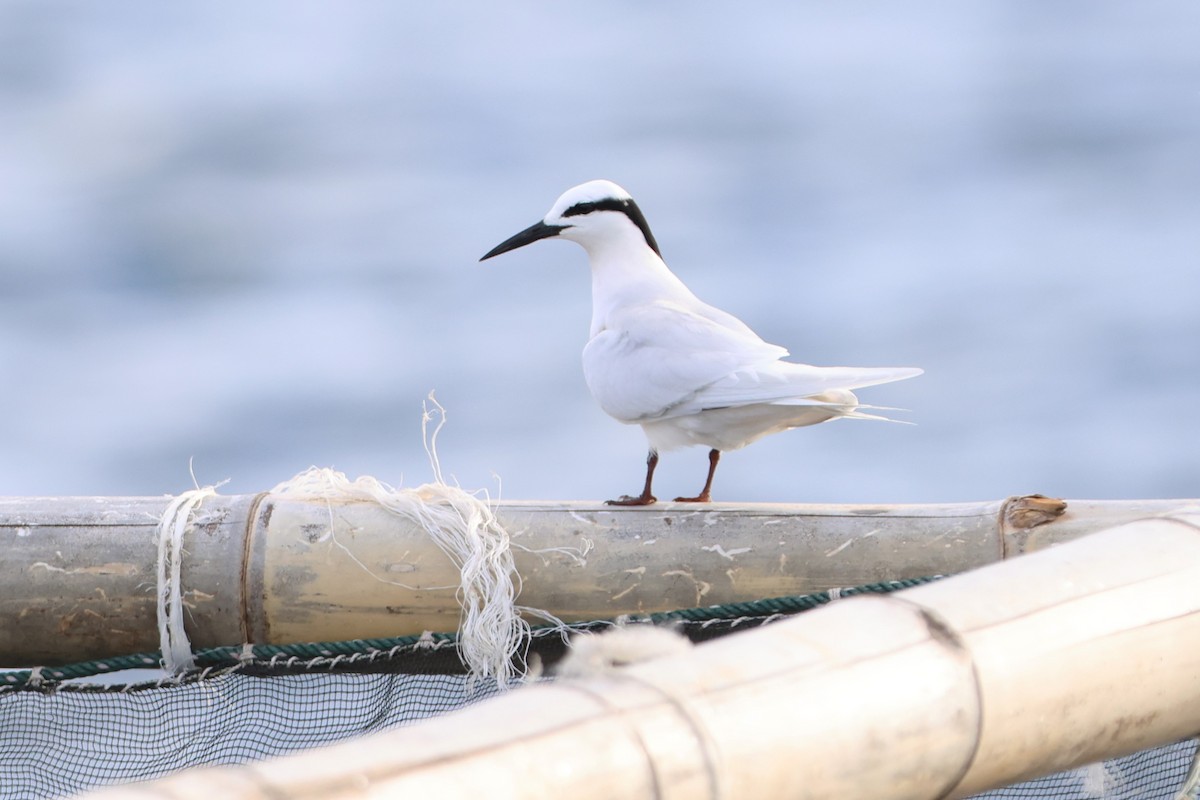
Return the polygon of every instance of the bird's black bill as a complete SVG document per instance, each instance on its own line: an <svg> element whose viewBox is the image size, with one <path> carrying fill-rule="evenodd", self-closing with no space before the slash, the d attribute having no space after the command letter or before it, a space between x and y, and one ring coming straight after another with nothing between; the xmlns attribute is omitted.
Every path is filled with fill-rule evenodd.
<svg viewBox="0 0 1200 800"><path fill-rule="evenodd" d="M532 243L536 241L557 235L568 226L558 226L548 225L543 222L539 221L496 246L482 257L480 261L486 260L496 256Z"/></svg>

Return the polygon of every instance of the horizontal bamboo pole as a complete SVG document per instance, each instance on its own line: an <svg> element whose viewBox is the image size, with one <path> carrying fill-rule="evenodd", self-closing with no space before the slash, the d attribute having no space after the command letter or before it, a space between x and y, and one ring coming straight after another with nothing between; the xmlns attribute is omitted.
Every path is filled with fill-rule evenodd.
<svg viewBox="0 0 1200 800"><path fill-rule="evenodd" d="M1061 502L1033 497L992 502L910 506L666 504L640 509L614 508L592 503L501 502L494 509L516 544L514 555L523 586L520 602L572 621L800 594L879 581L955 573L1134 519L1193 507L1196 501L1071 501L1061 515ZM194 648L251 642L269 644L384 637L457 630L460 614L453 589L460 577L449 559L434 547L425 531L372 503L309 500L266 494L209 497L202 503L185 537L182 575L187 631ZM158 649L155 588L158 523L171 498L0 498L0 666L53 665Z"/></svg>
<svg viewBox="0 0 1200 800"><path fill-rule="evenodd" d="M288 757L237 767L199 769L149 784L97 792L91 800L190 800L198 798L364 800L395 797L600 798L784 798L885 797L902 800L961 797L1043 774L1168 743L1200 732L1200 516L1136 522L1063 545L895 595L846 599L799 617L697 646L695 650L593 675L530 687L418 725Z"/></svg>

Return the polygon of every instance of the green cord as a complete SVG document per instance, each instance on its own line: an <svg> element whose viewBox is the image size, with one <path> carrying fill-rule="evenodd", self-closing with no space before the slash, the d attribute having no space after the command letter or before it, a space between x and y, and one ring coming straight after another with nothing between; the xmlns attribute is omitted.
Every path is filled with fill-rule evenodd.
<svg viewBox="0 0 1200 800"><path fill-rule="evenodd" d="M345 656L353 661L384 659L426 647L437 649L455 645L457 633L435 633L391 638L360 639L347 641L274 645L226 646L203 649L195 653L197 671L193 676L250 664L270 666L291 661L311 662L319 659L326 662ZM920 578L881 582L833 591L826 591L800 596L790 596L621 617L619 621L697 624L753 619L800 613L830 603L834 596L845 597L864 594L885 594L938 580L942 575ZM0 691L57 688L60 682L131 669L159 668L162 654L156 651L82 662L61 666L0 673ZM580 630L616 624L616 619L570 624L569 629ZM532 636L537 637L562 632L557 626L545 625L532 628ZM98 690L95 686L83 687L69 684L64 688Z"/></svg>

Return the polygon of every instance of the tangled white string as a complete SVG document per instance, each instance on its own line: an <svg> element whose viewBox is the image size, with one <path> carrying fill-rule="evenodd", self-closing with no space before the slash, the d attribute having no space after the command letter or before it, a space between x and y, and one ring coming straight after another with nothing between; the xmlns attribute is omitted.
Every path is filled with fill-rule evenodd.
<svg viewBox="0 0 1200 800"><path fill-rule="evenodd" d="M515 676L513 658L528 639L530 625L520 616L522 611L558 622L548 615L515 604L521 585L512 554L509 535L485 501L443 480L435 446L437 433L445 419L444 410L430 397L436 412L426 411L424 422L426 448L434 473L434 482L409 489L396 489L368 475L350 481L345 474L331 469L313 467L272 489L272 493L331 501L368 500L424 530L439 549L451 559L461 576L455 591L461 610L458 644L461 658L474 679L492 677L505 688ZM435 412L441 416L431 435L427 427ZM343 546L342 549L364 569L371 571ZM336 541L331 515L331 537Z"/></svg>

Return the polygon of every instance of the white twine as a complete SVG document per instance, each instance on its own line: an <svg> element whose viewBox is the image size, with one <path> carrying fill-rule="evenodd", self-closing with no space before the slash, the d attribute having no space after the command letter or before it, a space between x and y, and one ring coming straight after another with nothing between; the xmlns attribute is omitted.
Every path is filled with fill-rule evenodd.
<svg viewBox="0 0 1200 800"><path fill-rule="evenodd" d="M554 669L554 676L561 678L585 678L617 673L624 667L664 657L684 654L694 646L683 634L669 628L645 624L617 626L600 633L580 633L570 639L568 653Z"/></svg>
<svg viewBox="0 0 1200 800"><path fill-rule="evenodd" d="M439 483L426 484L413 489L395 489L368 475L351 480L344 474L328 468L311 468L271 490L275 494L342 501L347 500L370 501L423 529L438 548L449 557L461 575L455 594L462 610L459 635L461 656L471 673L479 677L494 676L502 686L513 677L511 662L530 626L518 614L515 602L519 587L507 534L486 504L461 489ZM361 566L366 567L352 553L348 554Z"/></svg>
<svg viewBox="0 0 1200 800"><path fill-rule="evenodd" d="M516 676L512 661L528 638L530 627L521 612L562 625L554 616L515 604L521 588L512 553L510 536L497 519L486 501L444 481L436 451L436 437L445 421L445 410L429 395L435 411L426 408L423 423L426 450L434 473L434 482L409 489L396 489L368 475L353 480L333 469L312 467L272 489L272 493L330 501L370 501L424 530L436 546L451 559L461 577L454 589L461 611L458 642L460 655L472 679L493 677L500 688L506 688ZM331 511L329 539L375 579L385 583L406 586L376 575L337 539ZM427 426L436 413L440 419L431 434Z"/></svg>
<svg viewBox="0 0 1200 800"><path fill-rule="evenodd" d="M158 530L157 589L157 613L163 669L176 676L194 667L194 659L184 625L181 577L181 568L183 551L182 540L192 514L203 500L216 495L215 487L210 486L187 491L172 499L161 517Z"/></svg>

